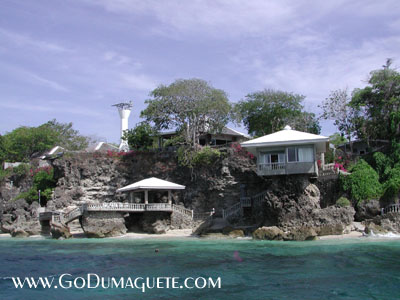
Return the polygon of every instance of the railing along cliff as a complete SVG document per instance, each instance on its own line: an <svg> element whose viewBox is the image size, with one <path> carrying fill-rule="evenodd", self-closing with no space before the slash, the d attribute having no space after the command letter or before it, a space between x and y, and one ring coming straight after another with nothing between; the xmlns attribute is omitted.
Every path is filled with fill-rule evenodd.
<svg viewBox="0 0 400 300"><path fill-rule="evenodd" d="M381 214L383 215L387 213L400 213L400 204L392 204L386 207L381 209Z"/></svg>
<svg viewBox="0 0 400 300"><path fill-rule="evenodd" d="M146 204L142 203L131 203L112 202L108 203L96 203L98 204L88 203L83 205L75 208L68 212L64 214L60 212L50 212L48 211L39 213L39 220L52 220L55 222L64 223L66 224L74 220L83 215L84 211L95 211L108 212L112 211L123 212L135 212L156 211L160 211L177 212L186 216L193 220L194 218L201 219L206 217L205 215L211 216L214 212L196 214L196 218L194 215L193 210L188 209L182 206L168 203L150 203Z"/></svg>
<svg viewBox="0 0 400 300"><path fill-rule="evenodd" d="M232 206L226 209L222 209L222 217L225 219L231 216L241 214L243 213L243 208L246 207L252 207L253 205L257 205L262 202L265 198L266 193L267 195L267 190L257 194L251 197L241 197L239 202Z"/></svg>

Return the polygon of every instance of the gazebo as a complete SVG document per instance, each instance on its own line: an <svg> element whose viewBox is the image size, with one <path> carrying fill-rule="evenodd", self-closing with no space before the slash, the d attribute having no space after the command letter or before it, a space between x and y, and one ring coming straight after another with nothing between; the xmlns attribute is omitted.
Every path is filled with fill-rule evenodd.
<svg viewBox="0 0 400 300"><path fill-rule="evenodd" d="M149 195L148 197L149 191L168 191L168 204L172 204L172 190L181 190L185 189L185 186L157 178L151 177L152 178L145 179L131 184L121 188L117 189L117 192L129 192L131 202L133 199L133 192L144 191L144 204L148 204Z"/></svg>

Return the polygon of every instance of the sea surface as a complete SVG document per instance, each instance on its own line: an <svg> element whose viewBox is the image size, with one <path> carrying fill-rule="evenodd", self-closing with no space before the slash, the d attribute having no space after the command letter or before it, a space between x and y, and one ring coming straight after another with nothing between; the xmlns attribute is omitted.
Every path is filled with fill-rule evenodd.
<svg viewBox="0 0 400 300"><path fill-rule="evenodd" d="M246 299L305 299L400 299L400 239L375 239L369 238L299 242L277 242L240 239L224 240L184 239L75 239L62 241L47 239L22 239L0 238L0 299L19 299L23 300L40 299L108 299L216 299L223 300ZM11 277L37 277L41 276L54 277L57 283L60 276L66 273L71 274L71 278L81 277L86 278L89 272L105 278L170 277L221 278L221 288L188 289L184 288L172 288L149 289L144 292L134 288L69 288L15 288Z"/></svg>

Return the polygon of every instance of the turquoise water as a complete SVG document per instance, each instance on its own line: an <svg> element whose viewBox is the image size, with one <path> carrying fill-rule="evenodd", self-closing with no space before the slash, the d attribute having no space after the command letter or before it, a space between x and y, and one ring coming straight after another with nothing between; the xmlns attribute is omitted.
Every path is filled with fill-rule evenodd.
<svg viewBox="0 0 400 300"><path fill-rule="evenodd" d="M0 238L0 299L72 299L76 300L89 299L239 299L400 299L400 240L377 240L365 239L339 241L281 242L242 240L160 239L133 239L129 240L115 239L79 239L62 241L38 239L22 239ZM57 278L64 273L70 273L73 277L85 276L90 272L105 277L150 277L165 276L217 278L221 276L221 289L149 289L144 293L132 288L96 289L42 289L15 289L10 276L32 277L45 276L53 276Z"/></svg>

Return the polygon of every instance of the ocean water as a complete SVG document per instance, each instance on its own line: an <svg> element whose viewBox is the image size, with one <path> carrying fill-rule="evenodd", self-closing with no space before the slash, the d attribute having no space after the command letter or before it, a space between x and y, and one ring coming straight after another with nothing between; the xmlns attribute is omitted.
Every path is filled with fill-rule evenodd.
<svg viewBox="0 0 400 300"><path fill-rule="evenodd" d="M62 241L45 239L22 239L0 238L0 299L20 299L24 300L39 299L110 299L217 299L221 300L252 299L400 299L400 239L378 239L364 238L355 240L294 242L279 242L246 240L164 239L79 239ZM149 289L144 292L134 288L84 288L80 289L44 288L30 289L26 287L16 289L10 277L25 277L54 276L56 283L60 275L70 273L72 278L81 277L87 278L89 272L105 278L112 277L165 277L221 278L221 288L184 289Z"/></svg>

